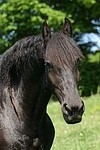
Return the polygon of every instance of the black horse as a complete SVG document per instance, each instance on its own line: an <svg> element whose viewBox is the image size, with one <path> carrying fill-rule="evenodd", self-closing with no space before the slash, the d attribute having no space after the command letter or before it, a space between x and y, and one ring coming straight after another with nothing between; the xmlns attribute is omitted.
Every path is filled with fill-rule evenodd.
<svg viewBox="0 0 100 150"><path fill-rule="evenodd" d="M0 59L0 149L3 150L50 150L54 137L54 128L51 120L46 112L46 108L50 98L51 94L55 93L61 105L62 112L65 120L68 124L72 124L77 123L81 121L84 110L84 104L80 97L78 93L77 87L79 79L79 75L77 65L78 61L83 58L82 53L76 45L72 38L72 27L70 22L66 17L65 19L63 32L59 32L51 33L50 29L45 20L43 23L42 30L42 34L37 36L31 36L20 40L14 44L11 48L6 51Z"/></svg>

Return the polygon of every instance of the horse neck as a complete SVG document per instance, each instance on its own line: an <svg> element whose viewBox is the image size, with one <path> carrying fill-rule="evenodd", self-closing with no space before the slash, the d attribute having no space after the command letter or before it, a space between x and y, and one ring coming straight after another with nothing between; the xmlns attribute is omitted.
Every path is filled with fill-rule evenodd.
<svg viewBox="0 0 100 150"><path fill-rule="evenodd" d="M43 43L41 39L40 39L39 43L38 40L35 45L35 41L39 38L38 37L34 38L32 36L29 40L33 41L33 43L31 42L31 47L29 50L27 47L27 54L25 54L26 50L26 46L22 47L21 51L19 51L19 46L21 42L24 43L26 43L26 45L29 45L30 43L27 43L27 39L24 39L15 44L12 48L7 51L2 58L1 70L0 72L2 79L3 84L7 87L8 87L8 94L10 98L12 104L15 111L15 112L22 120L25 112L26 117L25 119L27 120L26 118L33 119L34 114L36 114L36 107L40 108L41 106L41 99L37 96L41 94L40 90L40 86L42 82L44 74L44 66L43 53L43 49L42 47Z"/></svg>
<svg viewBox="0 0 100 150"><path fill-rule="evenodd" d="M43 62L41 61L41 63L39 61L38 64L35 63L35 66L32 66L33 64L31 65L31 67L27 65L27 67L24 72L24 70L21 79L20 79L20 82L19 85L16 86L15 85L12 87L14 89L15 86L15 93L16 93L16 87L17 87L18 90L17 93L19 93L19 98L21 96L20 100L18 105L20 105L22 107L22 116L24 116L25 114L26 118L25 119L27 120L27 117L28 119L33 120L34 126L37 126L35 124L37 124L36 121L37 120L39 114L40 115L40 111L39 111L41 109L41 105L43 105L41 104L41 99L39 98L40 90L43 82L43 78L44 78L44 66L43 66ZM41 114L44 110L43 109L41 110ZM24 118L24 117L21 117ZM31 68L31 67L33 67ZM21 104L21 105L20 104ZM39 120L39 119L38 120Z"/></svg>

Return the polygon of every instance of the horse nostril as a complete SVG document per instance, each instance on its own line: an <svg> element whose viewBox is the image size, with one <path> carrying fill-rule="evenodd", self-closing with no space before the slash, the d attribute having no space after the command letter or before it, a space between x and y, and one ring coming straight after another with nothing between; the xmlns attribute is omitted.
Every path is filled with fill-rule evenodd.
<svg viewBox="0 0 100 150"><path fill-rule="evenodd" d="M65 114L70 115L71 115L71 108L66 104L63 105L63 106Z"/></svg>
<svg viewBox="0 0 100 150"><path fill-rule="evenodd" d="M80 114L78 115L82 115L84 112L84 103L82 101L82 105L80 107L76 106L71 107L67 104L64 104L63 107L63 112L68 115L71 116Z"/></svg>
<svg viewBox="0 0 100 150"><path fill-rule="evenodd" d="M82 114L84 113L85 109L85 107L83 102L82 100L82 104L80 108L79 109L79 113Z"/></svg>

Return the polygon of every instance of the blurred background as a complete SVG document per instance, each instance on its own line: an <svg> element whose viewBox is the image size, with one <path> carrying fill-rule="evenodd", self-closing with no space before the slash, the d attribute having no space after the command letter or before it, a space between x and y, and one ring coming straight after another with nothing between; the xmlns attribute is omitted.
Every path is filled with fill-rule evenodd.
<svg viewBox="0 0 100 150"><path fill-rule="evenodd" d="M36 35L40 33L41 33L41 28L42 22L46 19L52 31L55 30L61 30L63 27L64 18L67 17L71 20L73 28L73 37L82 51L85 57L85 59L83 63L79 66L80 72L80 76L79 91L81 96L90 96L91 94L95 94L99 92L100 80L100 0L0 0L0 54L1 54L5 51L11 46L18 40L24 37L35 34Z"/></svg>

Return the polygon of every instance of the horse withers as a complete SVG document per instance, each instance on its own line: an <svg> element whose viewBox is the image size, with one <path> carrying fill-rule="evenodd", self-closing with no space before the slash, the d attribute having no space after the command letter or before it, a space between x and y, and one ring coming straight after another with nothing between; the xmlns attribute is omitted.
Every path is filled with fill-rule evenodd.
<svg viewBox="0 0 100 150"><path fill-rule="evenodd" d="M80 50L77 46L72 38L72 29L71 22L65 17L63 32L51 32L49 27L45 21L43 22L42 31L42 35L32 36L22 39L17 42L9 49L4 53L0 59L0 149L5 150L50 150L53 142L54 136L54 128L51 120L49 116L46 111L47 105L52 94L56 95L61 105L61 109L65 120L68 124L72 124L77 123L81 121L84 110L84 104L79 95L77 87L78 86L79 76L77 65L78 61L82 59L83 56Z"/></svg>

